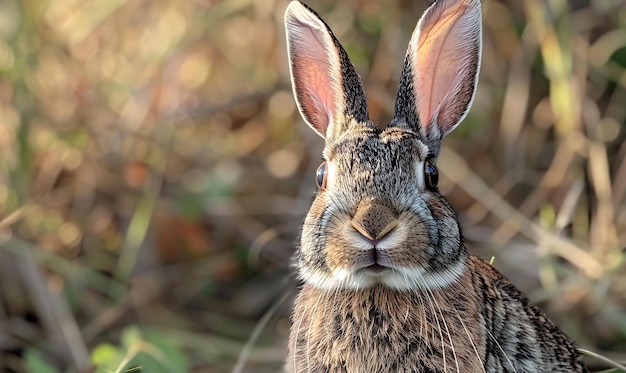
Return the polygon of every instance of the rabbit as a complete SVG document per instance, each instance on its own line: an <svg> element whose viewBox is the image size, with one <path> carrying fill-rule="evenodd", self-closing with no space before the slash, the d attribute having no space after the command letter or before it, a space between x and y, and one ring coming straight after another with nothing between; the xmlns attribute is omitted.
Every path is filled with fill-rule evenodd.
<svg viewBox="0 0 626 373"><path fill-rule="evenodd" d="M326 141L322 161L315 176L318 190L303 224L300 242L294 259L302 285L293 306L286 372L582 372L588 371L572 341L493 266L467 252L456 213L438 190L437 158L442 138L458 126L471 107L479 74L482 42L481 5L479 0L437 0L424 12L411 37L400 78L393 119L384 130L369 120L363 85L347 55L328 26L311 8L295 0L286 7L285 24L292 86L298 109L305 122Z"/></svg>

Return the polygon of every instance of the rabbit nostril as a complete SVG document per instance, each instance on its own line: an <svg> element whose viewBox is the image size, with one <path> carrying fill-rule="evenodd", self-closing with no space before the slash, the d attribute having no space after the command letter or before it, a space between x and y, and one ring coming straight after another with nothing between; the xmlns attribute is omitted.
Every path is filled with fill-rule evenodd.
<svg viewBox="0 0 626 373"><path fill-rule="evenodd" d="M369 242L372 246L372 247L376 247L376 246L379 242L379 240L377 239L373 239L363 236L364 239Z"/></svg>
<svg viewBox="0 0 626 373"><path fill-rule="evenodd" d="M376 237L377 240L381 239L395 229L398 224L398 220L394 220L387 223L378 234Z"/></svg>

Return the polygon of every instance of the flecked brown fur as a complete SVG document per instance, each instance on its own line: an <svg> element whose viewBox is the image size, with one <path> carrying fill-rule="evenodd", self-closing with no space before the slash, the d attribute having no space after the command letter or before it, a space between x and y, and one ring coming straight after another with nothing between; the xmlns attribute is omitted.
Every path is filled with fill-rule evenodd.
<svg viewBox="0 0 626 373"><path fill-rule="evenodd" d="M436 161L442 138L460 123L471 106L480 70L481 16L479 0L437 0L423 15L411 39L399 83L394 117L386 128L380 128L368 119L365 94L357 73L329 27L311 9L296 1L290 4L285 15L292 81L297 104L306 123L326 140L319 190L304 221L296 264L303 286L295 301L286 372L351 372L587 372L573 343L533 304L492 266L466 252L457 215L437 189Z"/></svg>

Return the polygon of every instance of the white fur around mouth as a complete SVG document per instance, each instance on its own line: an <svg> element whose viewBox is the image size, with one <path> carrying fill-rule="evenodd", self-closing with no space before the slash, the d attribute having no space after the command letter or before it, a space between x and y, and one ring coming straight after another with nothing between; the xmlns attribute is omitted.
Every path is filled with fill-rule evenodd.
<svg viewBox="0 0 626 373"><path fill-rule="evenodd" d="M358 290L380 285L399 290L420 290L439 289L447 287L461 276L466 268L464 260L459 260L457 263L445 269L435 273L426 272L423 268L390 267L378 273L361 269L359 270L349 270L338 268L329 273L316 270L301 268L300 273L301 278L307 283L324 290Z"/></svg>

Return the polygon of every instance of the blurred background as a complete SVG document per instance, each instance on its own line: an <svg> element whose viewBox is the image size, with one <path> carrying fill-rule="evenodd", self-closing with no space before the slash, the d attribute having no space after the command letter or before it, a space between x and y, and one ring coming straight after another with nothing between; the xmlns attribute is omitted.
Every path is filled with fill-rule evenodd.
<svg viewBox="0 0 626 373"><path fill-rule="evenodd" d="M291 304L297 285L290 263L302 221L315 189L314 175L321 155L322 141L303 124L293 100L289 82L283 23L285 0L105 0L1 0L0 5L0 370L7 372L137 372L140 365L144 372L276 372L285 357ZM626 6L625 0L485 0L483 63L476 100L466 121L446 139L439 161L441 191L458 210L470 251L489 259L583 347L624 362L626 358ZM309 1L330 25L349 54L366 87L372 120L383 125L391 118L396 87L406 46L417 20L430 0ZM591 359L598 370L606 366Z"/></svg>

